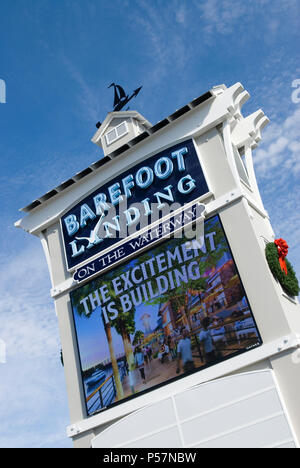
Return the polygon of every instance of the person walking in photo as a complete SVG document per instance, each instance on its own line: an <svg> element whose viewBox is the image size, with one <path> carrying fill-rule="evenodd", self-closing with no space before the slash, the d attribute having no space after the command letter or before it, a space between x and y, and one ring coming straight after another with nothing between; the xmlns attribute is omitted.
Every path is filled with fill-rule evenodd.
<svg viewBox="0 0 300 468"><path fill-rule="evenodd" d="M177 357L176 356L175 344L173 339L170 335L167 340L167 342L170 352L172 360L173 360Z"/></svg>
<svg viewBox="0 0 300 468"><path fill-rule="evenodd" d="M144 360L147 365L148 363L148 359L147 348L145 347L143 347L142 350L144 356Z"/></svg>
<svg viewBox="0 0 300 468"><path fill-rule="evenodd" d="M169 349L167 345L163 343L160 349L160 353L159 351L158 358L159 358L161 363L163 364L164 362L168 361L168 357Z"/></svg>
<svg viewBox="0 0 300 468"><path fill-rule="evenodd" d="M152 350L150 346L147 347L147 351L148 361L150 362L152 359Z"/></svg>
<svg viewBox="0 0 300 468"><path fill-rule="evenodd" d="M210 329L209 331L210 320L207 316L202 320L202 324L203 330L200 332L198 337L200 342L203 343L207 363L210 363L216 360L215 348L214 343L212 336Z"/></svg>
<svg viewBox="0 0 300 468"><path fill-rule="evenodd" d="M177 369L176 373L178 374L180 371L180 361L182 361L183 370L184 372L188 372L194 369L195 365L193 360L192 351L191 339L190 339L188 331L184 328L182 332L182 339L178 342L177 353Z"/></svg>
<svg viewBox="0 0 300 468"><path fill-rule="evenodd" d="M145 373L144 366L144 355L139 346L136 350L135 357L135 362L136 366L139 370L140 374L144 384L146 383Z"/></svg>

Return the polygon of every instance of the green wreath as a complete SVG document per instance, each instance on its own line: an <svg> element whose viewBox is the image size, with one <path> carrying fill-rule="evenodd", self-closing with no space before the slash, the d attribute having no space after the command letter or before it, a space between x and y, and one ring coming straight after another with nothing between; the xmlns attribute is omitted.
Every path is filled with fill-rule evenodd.
<svg viewBox="0 0 300 468"><path fill-rule="evenodd" d="M286 258L285 260L287 268L287 275L282 270L279 261L279 257L277 247L275 243L271 242L266 245L266 249L265 251L268 264L273 275L279 282L286 293L291 296L298 296L300 290L298 281L294 270L290 262Z"/></svg>

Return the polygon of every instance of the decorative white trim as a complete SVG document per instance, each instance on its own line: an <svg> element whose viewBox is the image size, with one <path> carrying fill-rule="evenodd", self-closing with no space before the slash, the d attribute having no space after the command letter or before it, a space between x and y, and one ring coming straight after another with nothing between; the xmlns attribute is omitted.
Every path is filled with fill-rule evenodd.
<svg viewBox="0 0 300 468"><path fill-rule="evenodd" d="M240 178L240 181L242 185L243 186L252 193L254 193L254 192L250 185L247 184L244 180Z"/></svg>
<svg viewBox="0 0 300 468"><path fill-rule="evenodd" d="M253 149L257 147L262 138L261 136L261 132L265 126L269 123L269 119L265 115L263 111L260 109L243 119L233 128L232 133L232 141L234 145L238 148L248 146Z"/></svg>
<svg viewBox="0 0 300 468"><path fill-rule="evenodd" d="M237 188L233 190L210 202L206 207L206 214L208 218L211 215L215 212L219 211L224 208L229 206L233 203L240 199L241 199L245 196L242 192L241 190Z"/></svg>
<svg viewBox="0 0 300 468"><path fill-rule="evenodd" d="M39 236L44 252L46 259L47 264L50 276L50 278L52 286L54 285L54 281L52 271L51 261L49 249L47 239L43 232L40 232Z"/></svg>
<svg viewBox="0 0 300 468"><path fill-rule="evenodd" d="M246 166L249 177L250 183L253 190L257 199L261 209L264 209L264 207L260 194L255 173L253 162L252 150L250 146L248 145L249 146L245 146L245 158Z"/></svg>
<svg viewBox="0 0 300 468"><path fill-rule="evenodd" d="M250 206L259 214L264 218L270 219L268 214L265 210L261 208L253 198L247 194L244 194L244 196L247 201L249 205Z"/></svg>
<svg viewBox="0 0 300 468"><path fill-rule="evenodd" d="M69 292L71 289L77 285L78 285L76 281L72 278L74 277L70 277L70 278L52 288L51 287L50 294L52 298L56 298L62 294Z"/></svg>
<svg viewBox="0 0 300 468"><path fill-rule="evenodd" d="M230 121L226 120L223 124L223 138L225 151L231 170L233 176L235 180L236 188L237 186L240 190L241 188L241 184L240 177L236 164L232 146Z"/></svg>

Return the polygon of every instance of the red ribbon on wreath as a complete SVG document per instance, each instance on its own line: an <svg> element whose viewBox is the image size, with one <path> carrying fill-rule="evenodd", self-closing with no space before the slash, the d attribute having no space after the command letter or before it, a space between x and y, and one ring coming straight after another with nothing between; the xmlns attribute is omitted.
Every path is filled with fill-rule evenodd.
<svg viewBox="0 0 300 468"><path fill-rule="evenodd" d="M279 263L282 271L284 271L286 275L288 274L285 259L288 253L288 249L289 247L287 243L284 239L280 238L278 240L277 238L274 242L277 247L277 249L279 257Z"/></svg>

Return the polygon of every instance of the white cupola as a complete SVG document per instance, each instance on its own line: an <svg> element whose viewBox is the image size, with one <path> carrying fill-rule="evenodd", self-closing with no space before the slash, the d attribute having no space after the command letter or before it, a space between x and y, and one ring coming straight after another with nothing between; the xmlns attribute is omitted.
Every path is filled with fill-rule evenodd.
<svg viewBox="0 0 300 468"><path fill-rule="evenodd" d="M99 127L91 141L102 148L105 156L114 157L113 153L118 149L143 133L153 126L152 124L136 111L119 111L107 113L108 114L104 121Z"/></svg>

